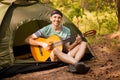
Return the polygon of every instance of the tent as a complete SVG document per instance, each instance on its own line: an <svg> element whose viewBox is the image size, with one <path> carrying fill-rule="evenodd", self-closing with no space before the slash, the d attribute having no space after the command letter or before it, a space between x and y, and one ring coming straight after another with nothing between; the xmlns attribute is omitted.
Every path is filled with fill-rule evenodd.
<svg viewBox="0 0 120 80"><path fill-rule="evenodd" d="M44 26L49 24L50 23L49 18L50 11L54 9L54 8L44 4L36 0L16 0L4 0L0 2L0 75L1 75L0 77L4 77L9 75L13 75L13 74L29 72L38 70L42 70L52 68L61 66L66 64L59 62L36 62L33 58L32 56L26 59L18 58L17 59L17 55L18 57L25 54L31 54L30 47L30 45L25 44L24 40L25 40L26 37L34 32L40 28L41 28ZM63 18L63 22L62 24L69 27L71 30L73 35L80 34L82 35L81 31L64 15ZM92 56L90 49L88 48L86 51L86 53L90 54L89 57ZM86 40L84 37L82 38L85 40Z"/></svg>

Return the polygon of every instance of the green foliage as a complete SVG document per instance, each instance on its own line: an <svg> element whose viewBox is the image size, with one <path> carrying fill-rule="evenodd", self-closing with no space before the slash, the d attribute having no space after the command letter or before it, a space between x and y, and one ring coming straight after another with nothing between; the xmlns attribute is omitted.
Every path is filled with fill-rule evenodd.
<svg viewBox="0 0 120 80"><path fill-rule="evenodd" d="M99 13L96 17L96 12L92 12L86 11L85 12L86 16L85 14L82 18L80 16L79 19L79 29L84 32L89 31L87 30L95 29L96 30L98 34L108 34L116 31L117 29L117 17L115 13L113 12L114 13L104 12Z"/></svg>
<svg viewBox="0 0 120 80"><path fill-rule="evenodd" d="M79 6L79 2L76 0L77 1L69 0L61 0L63 1L59 0L49 0L54 3L52 5L56 8L60 10L61 10L71 21L73 17L76 16L82 16L84 11L83 9L85 9Z"/></svg>
<svg viewBox="0 0 120 80"><path fill-rule="evenodd" d="M97 31L97 34L102 35L112 33L116 31L117 31L118 23L118 22L115 9L115 5L114 0L41 0L44 1L50 1L51 6L52 6L60 10L75 24L83 33L89 30L94 29Z"/></svg>

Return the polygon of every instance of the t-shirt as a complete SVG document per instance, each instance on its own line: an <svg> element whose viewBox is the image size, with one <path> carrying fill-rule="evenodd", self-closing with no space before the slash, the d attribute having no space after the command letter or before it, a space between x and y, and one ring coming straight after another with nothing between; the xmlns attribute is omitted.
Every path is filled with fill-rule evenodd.
<svg viewBox="0 0 120 80"><path fill-rule="evenodd" d="M69 28L65 27L67 26L62 26L62 30L58 32L57 32L53 29L51 24L48 25L40 29L34 33L33 34L36 38L41 37L48 37L54 34L59 35L57 36L61 37L62 40L64 40L68 38L70 38L71 33Z"/></svg>

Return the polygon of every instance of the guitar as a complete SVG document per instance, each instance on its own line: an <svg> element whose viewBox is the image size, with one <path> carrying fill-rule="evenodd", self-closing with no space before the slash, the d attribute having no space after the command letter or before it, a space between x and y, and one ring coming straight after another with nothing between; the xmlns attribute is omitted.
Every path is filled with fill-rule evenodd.
<svg viewBox="0 0 120 80"><path fill-rule="evenodd" d="M37 61L42 61L42 62L47 60L49 57L52 50L53 49L47 50L46 50L43 48L39 46L40 47L31 45L31 48L30 46L32 54L34 59ZM63 49L62 45L58 45L58 44L62 44L61 39L61 38L56 35L53 35L47 38L39 38L35 40L43 42L50 44L48 43L55 43L53 44L54 46L55 47L56 47L60 49L61 51Z"/></svg>
<svg viewBox="0 0 120 80"><path fill-rule="evenodd" d="M46 50L43 48L39 46L35 46L31 45L30 48L31 48L31 52L33 57L36 61L45 62L50 56L51 51L52 53L52 49L48 50ZM47 38L38 38L35 40L43 42L50 44L48 43L52 43L52 47L54 48L55 47L60 48L58 49L63 50L63 45L61 44L63 44L70 39L72 38L70 38L66 40L62 41L61 38L56 35L53 35ZM83 37L86 37L91 36L96 34L96 31L95 30L91 30L86 32L83 34Z"/></svg>

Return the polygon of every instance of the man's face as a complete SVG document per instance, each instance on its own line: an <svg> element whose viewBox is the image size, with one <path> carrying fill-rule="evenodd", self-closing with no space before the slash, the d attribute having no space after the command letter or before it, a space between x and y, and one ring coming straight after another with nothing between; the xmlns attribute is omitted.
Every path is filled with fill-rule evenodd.
<svg viewBox="0 0 120 80"><path fill-rule="evenodd" d="M54 15L50 17L50 19L53 25L58 26L59 26L62 20L62 17L58 14L54 14Z"/></svg>

